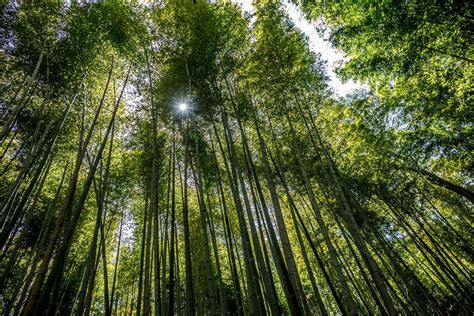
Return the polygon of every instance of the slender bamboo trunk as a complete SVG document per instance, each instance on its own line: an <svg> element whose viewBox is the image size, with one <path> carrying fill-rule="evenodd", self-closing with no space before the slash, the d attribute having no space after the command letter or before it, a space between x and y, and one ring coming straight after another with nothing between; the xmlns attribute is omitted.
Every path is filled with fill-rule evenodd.
<svg viewBox="0 0 474 316"><path fill-rule="evenodd" d="M59 213L53 232L51 233L50 240L46 249L40 266L36 276L33 282L32 288L24 309L22 313L24 315L32 314L39 298L39 294L45 278L48 267L50 262L60 234L64 220L66 209L70 207L77 183L80 166L83 156L78 155L76 159L76 165L67 190L65 199ZM68 104L57 130L56 136L53 142L55 142L66 121L69 111L77 96L78 92L77 92ZM78 88L82 86L85 76L84 76Z"/></svg>
<svg viewBox="0 0 474 316"><path fill-rule="evenodd" d="M170 153L171 181L171 239L170 243L169 264L169 298L168 315L170 316L174 315L174 288L175 284L174 279L174 266L175 262L174 258L175 254L175 221L176 207L175 186L176 178L175 180L176 168L176 151L175 126L173 121L172 142L172 149ZM180 285L178 282L178 292L180 292ZM168 188L169 192L169 190L169 183Z"/></svg>
<svg viewBox="0 0 474 316"><path fill-rule="evenodd" d="M140 263L139 276L138 287L137 306L137 310L136 314L137 316L141 316L141 305L142 299L143 281L144 259L145 247L145 243L147 226L148 206L149 196L148 189L148 185L147 188L145 196L145 201L144 216L142 232L141 246Z"/></svg>
<svg viewBox="0 0 474 316"><path fill-rule="evenodd" d="M105 314L106 316L110 316L111 315L109 293L109 287L108 268L107 251L105 233L104 234L105 217L103 221L102 219L99 226L100 228L100 238L102 246L102 252L101 250L102 260L103 272L104 284L103 288L104 296Z"/></svg>
<svg viewBox="0 0 474 316"><path fill-rule="evenodd" d="M416 231L398 212L394 206L386 200L384 200L395 215L394 218L396 223L401 227L402 227L413 242L419 251L421 255L425 258L427 265L432 269L430 269L450 292L455 296L457 296L458 292L456 288L455 281L451 277L444 268L444 264L440 261L438 261L438 257L426 244L418 235Z"/></svg>
<svg viewBox="0 0 474 316"><path fill-rule="evenodd" d="M161 250L162 251L161 268L161 302L160 312L162 316L167 315L167 300L166 291L167 287L166 276L166 266L168 258L167 254L168 248L168 228L170 209L171 176L172 165L174 152L174 130L173 133L172 145L169 151L167 174L167 183L166 204L166 208L165 221L163 227L163 238ZM172 218L173 223L174 222L175 218ZM174 235L174 228L172 228L173 232Z"/></svg>
<svg viewBox="0 0 474 316"><path fill-rule="evenodd" d="M37 168L29 184L26 188L21 195L21 199L15 207L11 207L9 212L5 212L6 217L3 224L4 226L0 235L0 248L3 248L6 242L12 231L18 223L19 219L22 218L26 211L25 205L29 199L35 187L38 183L38 181L43 173L46 163L50 157L51 152L49 150L44 156L39 163ZM12 197L10 206L12 205L14 200ZM8 214L11 211L11 215L9 217ZM42 186L38 188L41 191Z"/></svg>
<svg viewBox="0 0 474 316"><path fill-rule="evenodd" d="M112 153L113 145L114 133L115 129L113 124L112 128L111 137L109 147L109 153L108 153L106 170L104 178L104 183L102 187L98 188L96 183L94 180L94 187L96 195L97 210L96 223L90 247L86 266L86 270L82 285L76 312L76 315L80 316L83 313L85 300L89 283L94 281L91 277L92 271L95 265L96 259L98 237L99 235L99 230L104 211L104 201L107 188L107 181L109 174L111 157Z"/></svg>
<svg viewBox="0 0 474 316"><path fill-rule="evenodd" d="M192 272L191 249L189 226L188 196L187 192L188 184L187 185L188 177L188 171L189 151L187 141L188 143L188 119L186 119L185 133L184 138L184 147L185 152L184 161L184 178L183 185L184 189L183 194L183 220L185 261L185 282L186 286L185 291L185 298L186 302L185 307L185 316L194 316L196 312L195 303Z"/></svg>
<svg viewBox="0 0 474 316"><path fill-rule="evenodd" d="M210 141L211 143L214 162L216 167L217 179L217 187L218 187L221 209L222 214L223 212L223 224L226 243L227 252L229 256L229 260L232 279L232 281L236 298L237 312L239 316L243 315L244 313L241 294L240 283L238 278L237 269L235 261L232 233L230 229L230 225L228 215L227 206L224 193L222 186L222 182L219 165L217 159L216 152L212 138Z"/></svg>
<svg viewBox="0 0 474 316"><path fill-rule="evenodd" d="M94 229L93 236L89 250L87 262L85 271L81 287L79 296L79 300L77 304L76 315L80 316L83 314L87 293L87 289L91 287L89 285L91 281L92 270L96 268L95 267L97 250L97 246L99 231L99 227L102 214L98 211L97 213L96 224ZM101 197L96 197L98 201Z"/></svg>
<svg viewBox="0 0 474 316"><path fill-rule="evenodd" d="M147 50L145 50L146 62L147 64L148 80L151 105L152 127L152 162L150 194L150 212L153 218L153 244L154 262L150 264L150 268L145 267L145 273L147 276L147 270L150 275L152 274L151 267L152 265L154 268L154 310L156 316L160 311L160 286L159 277L160 273L158 235L159 228L158 207L158 173L159 175L157 158L158 153L157 142L157 111L154 98L153 83ZM150 299L151 293L151 284L147 286L145 281L145 315L150 314L148 307L151 311ZM149 234L151 234L151 226L150 229Z"/></svg>
<svg viewBox="0 0 474 316"><path fill-rule="evenodd" d="M253 177L258 195L259 199L257 199L253 189L252 181L250 181L250 186L254 201L256 202L257 215L260 210L264 218L270 241L270 249L274 258L278 274L281 281L284 292L290 308L290 312L297 314L302 312L302 309L298 300L296 292L291 282L291 279L284 261L283 256L278 245L278 241L276 235L273 224L274 220L270 217L268 209L258 177L256 170L251 158L248 146L246 146L247 150L245 149L247 166L249 174L249 178ZM274 302L269 302L271 307L274 308L273 313L281 313L277 310L279 309L278 302L274 288L274 283L271 274L267 277L269 281L267 288L268 296L275 296ZM262 243L265 240L261 237ZM268 265L268 270L270 270L270 266ZM259 201L261 205L257 205ZM273 307L271 303L275 305Z"/></svg>
<svg viewBox="0 0 474 316"><path fill-rule="evenodd" d="M63 265L69 249L71 240L84 205L98 165L105 147L107 140L112 128L118 108L130 74L130 68L129 68L121 93L114 107L113 112L104 137L99 149L93 165L84 185L83 191L80 198L77 203L76 207L70 222L63 235L63 241L59 249L51 270L50 276L43 289L43 294L47 301L49 296L48 293L53 284L53 280L60 271ZM32 291L31 299L25 308L24 314L28 314L33 311L34 307L36 304L38 293L40 290L43 279L41 278L33 288L38 291ZM61 213L65 213L71 205L72 201L73 193L67 195L63 205ZM93 128L91 128L85 142L86 145L91 136ZM77 180L72 183L69 189L76 187ZM81 156L76 166L81 164L83 155ZM49 261L44 263L45 267L44 275L49 262ZM98 119L98 111L94 120ZM49 259L50 255L46 257L44 258ZM105 101L105 92L103 98ZM83 153L85 153L85 149L84 147ZM50 248L54 249L54 245Z"/></svg>
<svg viewBox="0 0 474 316"><path fill-rule="evenodd" d="M120 222L118 239L116 257L114 269L113 281L112 283L111 300L110 298L111 306L114 302L114 298L116 285L116 281L118 272L118 269L120 254L121 241L123 224L124 217L123 210L122 211L121 218ZM113 312L112 305L110 309L113 315Z"/></svg>
<svg viewBox="0 0 474 316"><path fill-rule="evenodd" d="M6 174L9 171L10 167L14 161L17 161L18 157L23 151L24 148L26 144L26 142L21 142L21 145L18 147L13 156L11 156L9 161L5 164L4 165L3 169L0 174L0 176L2 176ZM10 142L7 146L7 147L0 158L0 162L1 160L3 163L4 156L8 148L11 144ZM13 139L13 137L17 135L15 133L11 139L12 141ZM19 131L17 130L14 132L16 133Z"/></svg>
<svg viewBox="0 0 474 316"><path fill-rule="evenodd" d="M216 234L214 222L212 212L211 214L207 213L207 222L209 223L211 235L212 244L214 257L216 262L216 267L218 282L219 291L220 307L220 314L223 316L228 314L227 300L223 281L222 276L222 272L220 260L218 251ZM209 190L206 195L208 207L211 209L209 194Z"/></svg>
<svg viewBox="0 0 474 316"><path fill-rule="evenodd" d="M86 293L84 312L83 314L88 316L90 313L91 308L94 289L96 276L99 266L100 260L100 256L99 256L102 252L102 242L99 242L99 245L97 251L95 255L95 261L89 279L88 287ZM79 291L74 301L74 302L78 302L79 295Z"/></svg>
<svg viewBox="0 0 474 316"><path fill-rule="evenodd" d="M415 172L420 175L424 177L433 184L435 185L451 191L463 197L468 200L472 204L474 204L474 193L468 189L442 178L435 174L426 170L419 168L407 167L408 170Z"/></svg>
<svg viewBox="0 0 474 316"><path fill-rule="evenodd" d="M29 77L30 78L26 72L23 76L23 79L15 91L14 95L10 98L9 103L10 104L14 103L15 100L19 98L18 97L24 86L28 81ZM6 111L2 114L1 119L4 120L7 118L8 112L8 111L4 110ZM6 91L8 87L4 87L6 88L2 89L2 92ZM12 83L8 86L13 85L13 81Z"/></svg>
<svg viewBox="0 0 474 316"><path fill-rule="evenodd" d="M175 233L176 247L175 245L176 252L176 256L175 254L176 260L176 283L178 286L178 293L176 302L177 310L177 315L183 315L181 305L182 296L181 293L182 292L181 287L182 289L181 282L180 274L179 253L179 249L178 234L178 230L176 226L175 229Z"/></svg>
<svg viewBox="0 0 474 316"><path fill-rule="evenodd" d="M28 96L28 93L31 88L32 84L36 81L37 76L45 54L44 48L41 52L31 77L28 77L25 87L24 92L14 106L5 123L0 133L0 146L7 136L10 131L11 126L24 105L25 100Z"/></svg>
<svg viewBox="0 0 474 316"><path fill-rule="evenodd" d="M296 234L303 259L308 273L308 277L312 286L316 299L317 305L319 309L319 314L323 316L329 315L321 297L320 289L317 284L314 276L312 267L308 257L306 249L301 234L299 227L298 222L295 215L295 210L292 203L289 207L291 216L293 221ZM286 197L289 199L292 197L288 196Z"/></svg>
<svg viewBox="0 0 474 316"><path fill-rule="evenodd" d="M313 189L308 177L306 169L302 161L299 146L291 119L287 113L287 119L292 135L293 143L293 147L300 171L303 178L305 187L317 220L317 222L322 233L331 258L332 263L337 273L337 275L340 285L343 289L344 305L349 315L353 315L357 314L357 308L352 296L336 254L334 247L330 239L328 231L321 214L321 210L318 205Z"/></svg>
<svg viewBox="0 0 474 316"><path fill-rule="evenodd" d="M62 117L52 135L48 134L54 122L50 123L39 138L39 133L42 121L37 123L33 138L33 142L21 169L13 184L10 186L9 190L1 204L0 208L1 214L2 230L0 236L0 248L4 246L5 242L19 217L24 214L24 206L30 196L32 190L36 183L39 176L43 170L44 165L52 153L58 137L63 127L71 106L77 96L77 92L68 104L64 112ZM16 207L12 207L19 189L23 180L27 178L28 173L31 171L38 159L40 159L39 165L28 187L22 194L19 202ZM43 152L43 158L40 157L41 152ZM47 136L51 137L50 142Z"/></svg>
<svg viewBox="0 0 474 316"><path fill-rule="evenodd" d="M318 252L317 246L315 245L307 228L296 206L290 193L290 190L284 174L280 171L276 162L270 153L270 159L272 162L276 173L280 179L285 190L286 195L290 204L290 207L292 207L302 229L305 237L317 260L319 268L323 274L325 280L328 285L333 296L340 311L343 315L347 315L346 309L340 297L340 295L336 289L328 273ZM275 141L275 137L272 129L273 137ZM312 221L309 221L310 226ZM294 224L297 225L297 223Z"/></svg>
<svg viewBox="0 0 474 316"><path fill-rule="evenodd" d="M60 196L60 192L63 186L66 176L67 171L69 166L69 162L66 162L64 168L61 178L60 182L57 188L53 199L47 210L46 216L42 226L37 240L33 248L34 254L32 261L31 267L29 272L26 278L25 278L21 293L20 294L17 301L17 305L14 312L15 316L19 314L28 293L28 291L35 275L37 266L40 261L42 252L45 246L47 236L51 223L52 217L50 214L51 210L56 206ZM9 311L4 310L8 315Z"/></svg>
<svg viewBox="0 0 474 316"><path fill-rule="evenodd" d="M295 313L300 313L304 306L306 313L310 313L307 304L306 299L302 290L301 283L296 266L282 213L274 178L271 172L267 156L266 149L257 118L256 109L251 97L252 109L252 116L257 134L265 178L270 192L273 208L285 257L285 261L281 260L277 260L281 266L279 270L288 271L288 277L291 283L285 285L290 296L290 302L294 299L293 308ZM272 222L269 218L267 208L263 205L264 214L266 217L266 221L269 226L270 236L276 249L278 244L273 228ZM261 192L258 177L254 171L257 191ZM239 120L239 124L241 132L244 136L246 134ZM265 200L262 193L260 194L263 204ZM275 257L278 259L282 255L278 253ZM252 170L256 170L252 163ZM245 139L243 143L248 144ZM247 150L249 149L247 144Z"/></svg>
<svg viewBox="0 0 474 316"><path fill-rule="evenodd" d="M152 263L151 258L151 246L152 230L153 216L152 203L152 199L154 199L153 195L156 195L156 192L154 192L155 187L150 188L150 205L148 217L146 234L145 247L145 266L144 289L144 296L143 315L150 315L151 311L151 302L150 298L151 294L151 285L150 281L151 277L151 267Z"/></svg>
<svg viewBox="0 0 474 316"><path fill-rule="evenodd" d="M337 168L323 142L312 117L309 110L310 118L320 147L329 168L329 173L335 185L337 196L338 196L337 201L342 205L341 209L343 212L343 218L345 218L349 229L354 238L355 243L368 270L372 278L381 297L387 312L391 315L394 315L398 313L387 290L387 285L382 272L370 253L363 237L360 229L354 217L353 211L350 205L347 190L345 190L340 180L339 180ZM303 113L297 97L294 95L297 106L303 117L306 126L308 129L308 125Z"/></svg>
<svg viewBox="0 0 474 316"><path fill-rule="evenodd" d="M229 149L229 153L231 160L230 166L231 164L232 173L226 168L228 173L229 183L231 183L231 189L239 221L239 225L241 234L244 256L245 268L248 286L249 308L249 312L252 316L257 313L264 313L264 304L259 283L259 278L255 263L249 236L247 230L247 225L243 211L239 191L241 191L244 196L245 189L245 184L242 175L240 165L237 159L232 133L230 130L226 112L222 106L221 108L221 117L224 127L227 145ZM215 133L224 156L224 153L216 128ZM247 206L248 202L248 198L244 198L247 210L250 209L250 205ZM241 190L239 190L239 184L240 182Z"/></svg>
<svg viewBox="0 0 474 316"><path fill-rule="evenodd" d="M211 315L216 315L217 313L215 284L214 281L214 276L212 260L209 244L209 239L207 225L207 210L205 201L204 196L204 188L203 181L201 173L200 153L199 151L198 140L199 139L195 138L195 156L196 168L194 169L191 160L191 167L193 171L193 176L197 185L198 205L199 203L201 225L204 241L204 248L206 259L206 267L208 286L208 290L210 306L210 311Z"/></svg>

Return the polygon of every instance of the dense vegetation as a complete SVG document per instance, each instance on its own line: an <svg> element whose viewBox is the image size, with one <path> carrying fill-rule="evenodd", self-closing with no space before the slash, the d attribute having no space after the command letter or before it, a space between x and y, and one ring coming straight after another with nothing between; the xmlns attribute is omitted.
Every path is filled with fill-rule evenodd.
<svg viewBox="0 0 474 316"><path fill-rule="evenodd" d="M242 12L238 6L226 2L180 1L152 4L127 4L113 0L87 4L25 1L2 2L0 65L1 154L0 169L0 299L2 315L82 314L159 315L249 315L464 314L472 314L474 254L472 227L473 194L473 56L472 46L473 6L466 1L294 1L307 17L328 30L332 44L349 56L338 70L342 78L357 80L368 87L338 99L329 86L323 60L308 48L308 40L292 23L279 1L254 1L254 18Z"/></svg>

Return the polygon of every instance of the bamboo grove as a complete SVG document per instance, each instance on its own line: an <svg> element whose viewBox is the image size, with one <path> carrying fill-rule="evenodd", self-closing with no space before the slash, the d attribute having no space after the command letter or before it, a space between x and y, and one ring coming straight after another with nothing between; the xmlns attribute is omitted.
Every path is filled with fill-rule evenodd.
<svg viewBox="0 0 474 316"><path fill-rule="evenodd" d="M473 307L472 165L473 114L471 89L473 70L469 38L472 34L472 6L468 2L330 1L295 1L292 5L331 34L329 40L349 57L338 71L343 78L358 80L365 86L344 97L335 96L321 56L310 50L309 41L287 15L284 1L253 1L253 13L244 13L238 5L222 1L158 1L154 3L127 3L112 0L93 3L2 1L0 65L1 70L0 297L2 315L287 315L470 315Z"/></svg>

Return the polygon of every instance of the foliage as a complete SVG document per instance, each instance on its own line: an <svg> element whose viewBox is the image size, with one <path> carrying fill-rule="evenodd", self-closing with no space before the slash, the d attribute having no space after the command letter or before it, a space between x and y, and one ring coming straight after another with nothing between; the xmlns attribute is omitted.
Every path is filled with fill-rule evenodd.
<svg viewBox="0 0 474 316"><path fill-rule="evenodd" d="M1 153L0 166L0 296L3 314L223 314L299 314L468 314L472 308L473 245L472 240L472 116L470 38L470 5L466 2L305 2L297 3L310 19L323 21L333 45L349 57L338 69L340 77L367 83L367 87L340 99L331 94L322 58L310 50L308 40L295 26L279 1L256 1L253 15L244 14L236 4L203 1L145 4L116 1L62 4L13 1L2 6L0 65Z"/></svg>

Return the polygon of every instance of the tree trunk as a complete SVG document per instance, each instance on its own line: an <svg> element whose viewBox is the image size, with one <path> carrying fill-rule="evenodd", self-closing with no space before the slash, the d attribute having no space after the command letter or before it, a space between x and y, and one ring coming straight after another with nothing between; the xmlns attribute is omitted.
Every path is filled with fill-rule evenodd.
<svg viewBox="0 0 474 316"><path fill-rule="evenodd" d="M28 93L31 88L31 86L36 79L41 65L44 57L44 48L41 52L32 75L27 80L24 92L14 106L12 111L8 117L2 130L0 133L0 146L7 136L10 131L11 126L22 108L24 104L24 102L28 95Z"/></svg>
<svg viewBox="0 0 474 316"><path fill-rule="evenodd" d="M296 135L290 118L287 113L287 119L292 135L293 143L293 147L304 183L308 196L319 226L322 233L330 255L332 263L337 273L338 279L343 291L344 305L349 315L353 315L357 314L357 308L350 291L339 262L337 258L336 252L330 240L329 234L321 214L321 211L317 203L312 187L308 178L307 173L302 161L298 143L297 142Z"/></svg>
<svg viewBox="0 0 474 316"><path fill-rule="evenodd" d="M436 185L451 191L465 198L472 204L474 204L474 193L468 189L461 186L455 184L447 180L440 177L435 174L421 168L417 168L407 167L408 170L415 172L425 177L427 180Z"/></svg>
<svg viewBox="0 0 474 316"><path fill-rule="evenodd" d="M111 306L110 310L111 310L113 315L112 303L113 304L114 303L114 299L116 284L118 269L120 254L121 240L123 224L124 216L123 211L122 211L119 229L119 233L117 246L117 250L115 263L113 279L111 295L110 303L111 301Z"/></svg>
<svg viewBox="0 0 474 316"><path fill-rule="evenodd" d="M115 120L115 116L119 106L121 98L128 80L130 72L129 68L121 93L114 107L112 116L92 167L85 182L82 194L77 204L70 223L64 232L62 244L54 261L49 278L43 289L43 293L47 300L48 294L54 279L61 269L68 251L72 237L81 213L96 170L102 155L104 149L113 124ZM72 177L76 180L71 182L61 212L63 219L58 221L62 225L66 212L72 204L73 191L70 195L71 189L75 189L77 182L77 176L79 172L79 168L82 162L86 147L91 137L94 125L97 120L99 111L97 111L95 118L85 142L83 150L76 164L77 175ZM41 289L42 282L50 259L54 248L54 243L51 247L51 254L47 253L44 258L44 272L41 277L38 275L32 290L29 301L23 313L28 314L32 312L36 305L38 293ZM105 89L101 105L105 99L105 93L107 89ZM59 230L56 237L50 241L59 238ZM111 75L111 70L109 74Z"/></svg>
<svg viewBox="0 0 474 316"><path fill-rule="evenodd" d="M265 310L260 287L258 273L256 267L249 236L247 230L247 226L240 198L238 181L245 192L245 185L241 173L240 165L237 159L232 134L230 130L226 112L224 108L221 105L221 116L225 132L227 145L229 149L229 153L231 160L230 164L232 169L232 174L226 166L229 182L238 216L240 230L242 241L246 274L248 287L249 307L249 313L252 315L258 313L264 313ZM214 124L214 130L221 149L222 155L224 155L224 151Z"/></svg>
<svg viewBox="0 0 474 316"><path fill-rule="evenodd" d="M188 167L189 153L187 141L188 141L188 119L186 119L186 123L184 139L185 154L184 161L184 178L183 185L184 189L183 196L183 221L185 252L185 281L186 285L185 292L185 297L186 301L185 308L185 316L194 316L196 312L195 307L195 301L193 284L192 273L191 248L190 240L189 223L188 200L187 191L188 183L187 185L188 177Z"/></svg>
<svg viewBox="0 0 474 316"><path fill-rule="evenodd" d="M193 175L195 182L197 186L198 204L200 209L200 215L201 225L204 241L204 248L206 259L206 267L208 286L208 290L210 305L210 311L211 315L217 315L216 300L216 293L215 289L214 278L213 265L211 259L211 254L209 244L209 238L207 228L207 213L206 204L204 198L204 188L203 181L201 173L201 167L199 155L200 155L198 143L198 139L195 137L195 151L196 171L195 173L191 162L191 167L193 171Z"/></svg>
<svg viewBox="0 0 474 316"><path fill-rule="evenodd" d="M175 125L173 120L172 143L172 149L170 153L171 181L171 239L170 243L169 264L169 298L168 315L170 316L174 315L174 288L175 284L174 279L174 259L175 251L174 247L175 243L175 220L176 206L175 193L176 155ZM169 195L169 190L170 182L168 182L168 197ZM178 282L178 292L180 292L180 285ZM163 312L166 312L164 309Z"/></svg>
<svg viewBox="0 0 474 316"><path fill-rule="evenodd" d="M241 293L240 284L238 277L237 269L235 261L235 257L234 253L232 233L230 229L230 225L228 215L227 206L224 193L222 186L222 182L218 163L216 153L212 139L211 138L211 143L214 161L216 167L217 179L217 186L218 188L221 206L221 210L223 214L223 220L224 232L226 239L226 244L227 250L229 257L230 268L231 272L232 280L236 298L237 310L237 314L240 316L244 315Z"/></svg>
<svg viewBox="0 0 474 316"><path fill-rule="evenodd" d="M137 311L136 316L141 316L141 305L142 299L143 281L144 259L145 248L145 244L147 225L148 206L149 196L148 189L145 195L145 203L144 216L142 232L140 262L139 276L138 287L137 307Z"/></svg>

